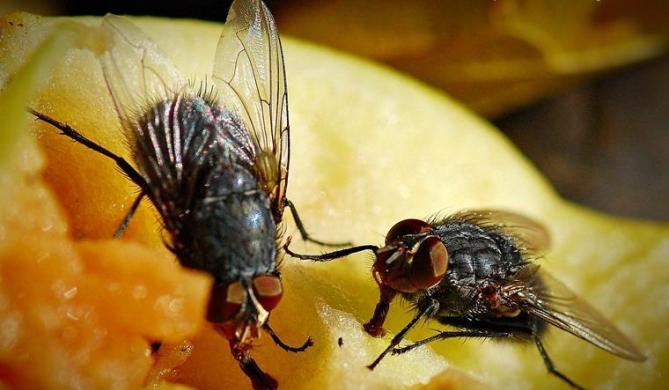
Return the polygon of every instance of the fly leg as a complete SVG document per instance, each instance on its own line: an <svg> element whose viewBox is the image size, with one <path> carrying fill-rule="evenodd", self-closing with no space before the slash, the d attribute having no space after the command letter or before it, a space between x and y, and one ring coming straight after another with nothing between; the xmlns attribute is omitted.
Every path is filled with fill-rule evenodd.
<svg viewBox="0 0 669 390"><path fill-rule="evenodd" d="M120 238L123 234L127 228L129 224L131 219L134 215L140 204L145 195L144 191L141 191L133 202L129 210L126 214L124 218L114 233L113 238Z"/></svg>
<svg viewBox="0 0 669 390"><path fill-rule="evenodd" d="M318 255L314 255L300 254L294 252L289 249L290 241L289 239L283 247L287 254L292 257L297 258L303 260L310 260L320 262L325 262L345 257L351 254L367 250L369 250L375 253L379 248L373 245L365 245L354 247L344 249Z"/></svg>
<svg viewBox="0 0 669 390"><path fill-rule="evenodd" d="M551 359L548 355L539 337L535 332L532 336L545 365L550 374L554 375L560 379L565 382L573 388L583 390L585 389L571 380L566 376L556 369Z"/></svg>
<svg viewBox="0 0 669 390"><path fill-rule="evenodd" d="M457 338L461 337L470 338L470 337L477 338L507 337L512 337L511 333L503 332L497 332L486 330L467 330L463 331L445 331L401 348L396 348L392 350L392 355L398 355L403 354L421 346L437 341L452 338Z"/></svg>
<svg viewBox="0 0 669 390"><path fill-rule="evenodd" d="M331 243L318 240L311 237L307 232L302 221L299 216L296 208L294 204L289 200L285 199L284 203L290 210L296 225L299 231L301 236L304 241L309 241L323 246L336 247L341 247L350 246L353 244L351 242L337 243Z"/></svg>
<svg viewBox="0 0 669 390"><path fill-rule="evenodd" d="M374 313L371 319L363 325L366 332L374 337L381 337L384 333L383 324L389 310L390 303L397 293L393 290L380 286L381 293L379 301L376 306ZM287 254L293 257L303 260L309 260L321 262L326 262L345 257L358 252L369 250L375 253L379 248L373 245L365 245L354 247L344 249L319 255L312 255L298 254L289 250L289 241L283 247Z"/></svg>
<svg viewBox="0 0 669 390"><path fill-rule="evenodd" d="M263 326L263 330L265 330L276 344L283 349L290 352L302 352L309 348L309 347L313 346L313 340L309 337L302 345L298 347L294 347L287 344L283 342L270 326L267 321Z"/></svg>
<svg viewBox="0 0 669 390"><path fill-rule="evenodd" d="M239 359L238 359L240 366L244 373L248 376L252 383L253 390L273 390L278 388L278 382L270 375L264 372L250 356L246 355Z"/></svg>
<svg viewBox="0 0 669 390"><path fill-rule="evenodd" d="M67 124L57 121L44 114L38 112L32 109L28 110L40 120L50 124L60 130L62 134L94 151L99 153L113 160L122 171L124 173L136 184L142 189L146 190L148 186L145 180L126 160L85 137Z"/></svg>
<svg viewBox="0 0 669 390"><path fill-rule="evenodd" d="M278 388L278 382L270 375L264 372L250 356L249 351L249 345L232 342L231 341L230 346L233 357L237 360L242 370L247 376L251 380L252 386L254 390L274 390Z"/></svg>
<svg viewBox="0 0 669 390"><path fill-rule="evenodd" d="M368 334L374 337L380 337L385 334L385 330L383 329L383 325L387 316L392 299L397 295L396 291L386 287L380 286L380 297L372 317L368 322L363 325L363 327Z"/></svg>
<svg viewBox="0 0 669 390"><path fill-rule="evenodd" d="M368 369L373 370L380 363L382 359L398 345L409 331L413 328L422 317L436 309L438 307L438 303L435 301L431 301L429 304L420 309L414 318L398 333L394 336L388 346L371 364L367 366Z"/></svg>
<svg viewBox="0 0 669 390"><path fill-rule="evenodd" d="M384 334L383 325L388 312L390 303L397 293L394 290L380 286L381 293L372 318L366 323L363 326L367 333L374 337L379 337ZM321 262L326 262L342 258L355 253L368 250L375 253L379 248L373 245L365 245L348 248L318 255L312 255L300 254L293 252L289 249L290 240L283 247L287 254L293 257L303 260L309 260Z"/></svg>
<svg viewBox="0 0 669 390"><path fill-rule="evenodd" d="M58 129L64 135L78 143L113 160L123 173L134 183L140 187L141 191L140 195L136 198L128 212L114 234L114 238L118 238L123 234L143 197L148 193L148 184L142 175L129 164L126 160L89 139L85 137L76 130L65 123L56 120L44 114L38 112L32 109L27 110L38 119L51 125Z"/></svg>

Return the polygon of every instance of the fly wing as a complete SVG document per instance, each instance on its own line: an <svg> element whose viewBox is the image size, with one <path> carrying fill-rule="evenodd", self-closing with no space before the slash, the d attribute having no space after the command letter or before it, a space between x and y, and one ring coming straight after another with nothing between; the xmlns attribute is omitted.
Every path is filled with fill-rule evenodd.
<svg viewBox="0 0 669 390"><path fill-rule="evenodd" d="M263 187L270 197L275 220L280 222L284 205L288 177L289 157L289 131L288 102L284 62L281 43L273 17L263 2L259 0L235 0L232 5L217 47L213 75L223 106L232 112L241 121L247 132L258 176Z"/></svg>
<svg viewBox="0 0 669 390"><path fill-rule="evenodd" d="M170 60L151 39L129 20L120 16L109 14L103 18L102 25L110 41L101 60L104 77L135 162L143 176L151 185L152 197L156 202L165 222L169 225L171 216L179 214L180 210L173 209L175 204L188 204L197 176L197 168L205 164L192 163L197 159L206 158L207 152L216 142L216 138L196 127L182 128L179 121L164 118L165 107L175 107L179 101L178 96L185 86L184 80ZM187 170L190 175L182 175Z"/></svg>
<svg viewBox="0 0 669 390"><path fill-rule="evenodd" d="M482 210L467 210L456 214L451 218L465 220L480 225L495 228L514 238L519 247L525 251L533 255L540 255L546 252L550 246L550 235L543 225L525 216L513 212L500 210L480 209Z"/></svg>
<svg viewBox="0 0 669 390"><path fill-rule="evenodd" d="M159 49L157 45L136 26L126 18L108 13L103 19L102 24L111 42L101 60L105 81L112 97L115 108L123 126L127 129L132 122L155 102L172 96L183 85L183 81L178 72L166 55Z"/></svg>
<svg viewBox="0 0 669 390"><path fill-rule="evenodd" d="M606 318L562 283L534 264L527 266L516 275L516 279L525 289L518 293L527 312L602 349L628 360L643 361L645 357L634 344Z"/></svg>

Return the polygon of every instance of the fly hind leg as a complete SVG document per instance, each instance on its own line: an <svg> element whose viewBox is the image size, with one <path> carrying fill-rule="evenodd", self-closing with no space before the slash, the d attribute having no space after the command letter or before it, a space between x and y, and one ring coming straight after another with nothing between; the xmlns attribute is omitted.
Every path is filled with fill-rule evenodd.
<svg viewBox="0 0 669 390"><path fill-rule="evenodd" d="M410 322L392 338L390 344L386 348L371 364L366 367L370 370L374 370L377 365L383 360L386 355L394 350L397 345L399 345L406 335L418 322L422 318L438 309L438 302L430 300L424 307L420 308L418 312Z"/></svg>
<svg viewBox="0 0 669 390"><path fill-rule="evenodd" d="M123 173L142 190L131 206L129 211L126 215L114 234L114 238L120 237L127 227L131 219L138 207L143 197L147 194L148 184L142 175L129 164L126 160L89 139L67 124L54 119L33 109L28 109L29 112L34 115L37 119L49 124L56 128L64 135L76 142L88 148L113 160Z"/></svg>
<svg viewBox="0 0 669 390"><path fill-rule="evenodd" d="M555 368L554 364L551 359L548 355L538 335L533 333L533 338L536 346L538 350L549 373L557 377L575 389L585 390L584 388L574 382Z"/></svg>
<svg viewBox="0 0 669 390"><path fill-rule="evenodd" d="M505 332L498 332L486 330L465 330L461 331L444 331L432 336L401 348L396 348L392 350L392 355L398 355L403 354L421 346L437 341L453 338L502 338L511 337L511 333Z"/></svg>

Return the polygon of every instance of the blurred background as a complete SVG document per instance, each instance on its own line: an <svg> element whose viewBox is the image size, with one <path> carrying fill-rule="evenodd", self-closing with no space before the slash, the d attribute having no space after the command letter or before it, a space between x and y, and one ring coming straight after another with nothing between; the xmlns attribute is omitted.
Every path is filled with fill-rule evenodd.
<svg viewBox="0 0 669 390"><path fill-rule="evenodd" d="M544 0L457 1L453 0L267 0L282 32L382 62L446 92L499 127L548 178L562 195L568 199L612 214L669 221L669 0L578 0L567 2ZM231 1L193 0L178 2L157 1L3 0L0 4L0 15L17 10L23 10L44 15L101 15L107 12L136 15L151 15L224 21Z"/></svg>

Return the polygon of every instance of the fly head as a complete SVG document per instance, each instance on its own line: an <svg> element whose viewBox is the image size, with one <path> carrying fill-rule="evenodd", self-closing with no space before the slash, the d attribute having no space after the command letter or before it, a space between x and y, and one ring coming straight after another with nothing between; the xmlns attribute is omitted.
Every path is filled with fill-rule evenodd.
<svg viewBox="0 0 669 390"><path fill-rule="evenodd" d="M212 292L207 314L207 319L214 324L217 330L223 334L232 344L241 345L250 345L254 339L258 338L259 329L265 326L273 309L277 307L283 294L282 282L277 274L260 274L249 280L245 279L215 286Z"/></svg>
<svg viewBox="0 0 669 390"><path fill-rule="evenodd" d="M448 262L448 253L446 247L439 237L433 233L432 226L424 221L413 219L406 219L395 224L389 231L386 237L385 246L376 251L376 260L373 266L373 276L381 288L386 287L401 293L416 293L430 288L440 283L446 273Z"/></svg>

